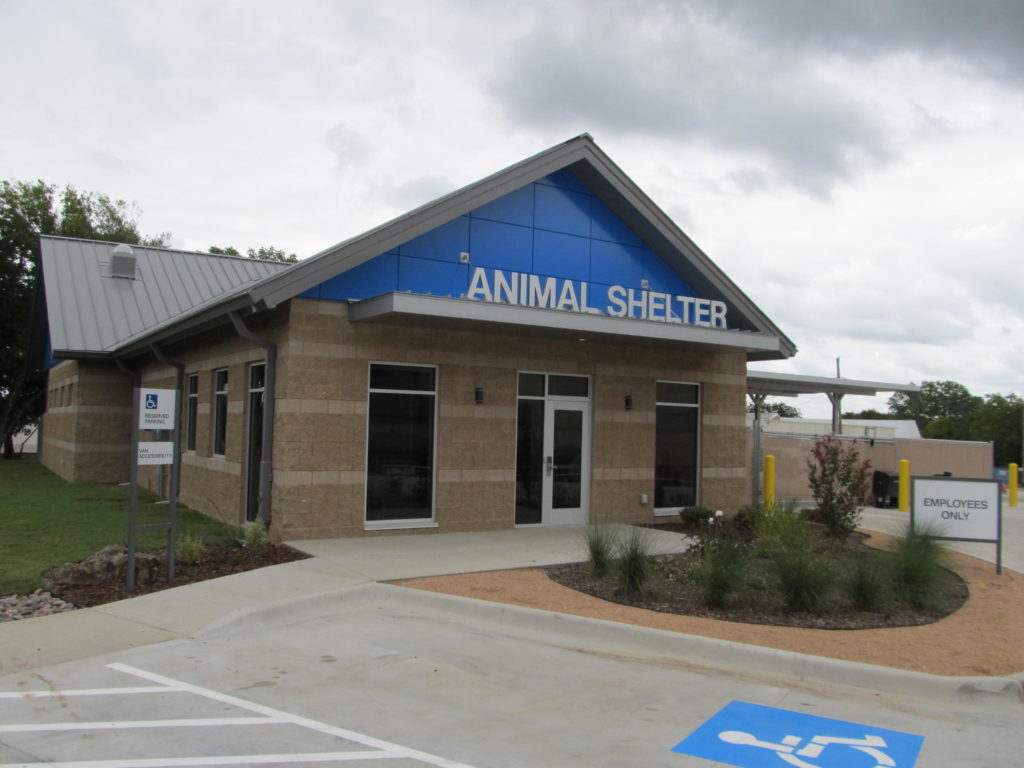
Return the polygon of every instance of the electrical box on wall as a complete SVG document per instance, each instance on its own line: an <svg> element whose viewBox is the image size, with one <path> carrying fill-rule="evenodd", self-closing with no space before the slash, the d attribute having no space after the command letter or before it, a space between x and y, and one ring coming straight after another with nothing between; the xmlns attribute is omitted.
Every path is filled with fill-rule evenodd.
<svg viewBox="0 0 1024 768"><path fill-rule="evenodd" d="M646 505L648 502L648 495L646 494L641 494L640 497L640 501L641 505Z"/></svg>

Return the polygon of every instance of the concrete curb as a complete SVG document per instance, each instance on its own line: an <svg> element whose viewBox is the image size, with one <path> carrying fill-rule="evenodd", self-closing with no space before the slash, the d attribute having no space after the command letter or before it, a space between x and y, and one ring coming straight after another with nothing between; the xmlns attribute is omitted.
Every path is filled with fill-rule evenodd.
<svg viewBox="0 0 1024 768"><path fill-rule="evenodd" d="M369 583L258 607L240 609L196 633L196 638L206 639L301 622L367 608L464 624L471 623L484 630L586 652L677 663L681 665L712 669L725 674L742 674L812 683L825 683L909 697L953 702L960 700L1002 707L1019 707L1024 701L1024 674L1002 677L946 677L816 656L554 612L379 583Z"/></svg>

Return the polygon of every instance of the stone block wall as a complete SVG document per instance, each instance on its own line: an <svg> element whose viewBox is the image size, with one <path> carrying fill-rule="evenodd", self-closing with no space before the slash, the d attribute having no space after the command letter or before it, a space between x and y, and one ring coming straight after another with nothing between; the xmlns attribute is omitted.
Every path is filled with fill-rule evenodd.
<svg viewBox="0 0 1024 768"><path fill-rule="evenodd" d="M436 508L439 531L493 530L514 526L517 378L520 371L592 376L592 466L591 507L593 520L653 522L655 386L657 379L699 383L702 391L701 458L702 503L732 510L743 504L745 356L739 352L669 352L662 348L583 342L382 322L349 323L346 304L295 298L291 303L287 341L279 349L274 489L275 534L287 539L364 535L365 464L368 374L370 362L428 364L438 366L438 411ZM485 403L475 405L475 388L484 388ZM625 394L633 395L634 409L624 410Z"/></svg>
<svg viewBox="0 0 1024 768"><path fill-rule="evenodd" d="M62 361L50 371L48 379L47 408L44 417L42 460L44 465L69 482L123 482L128 479L130 446L131 380L113 364L94 361Z"/></svg>

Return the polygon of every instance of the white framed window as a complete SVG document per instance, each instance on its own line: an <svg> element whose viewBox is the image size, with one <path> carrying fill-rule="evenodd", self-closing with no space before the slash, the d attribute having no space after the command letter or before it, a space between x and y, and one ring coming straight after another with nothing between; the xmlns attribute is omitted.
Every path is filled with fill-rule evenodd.
<svg viewBox="0 0 1024 768"><path fill-rule="evenodd" d="M196 450L199 392L198 394L199 376L196 372L186 376L186 387L185 398L186 402L185 419L185 436L184 440L185 450L192 452Z"/></svg>
<svg viewBox="0 0 1024 768"><path fill-rule="evenodd" d="M212 453L216 456L225 456L226 441L228 406L228 368L223 368L213 371L212 436Z"/></svg>
<svg viewBox="0 0 1024 768"><path fill-rule="evenodd" d="M371 363L369 371L365 519L368 528L411 527L418 525L433 525L436 463L437 367L432 366L380 363Z"/></svg>
<svg viewBox="0 0 1024 768"><path fill-rule="evenodd" d="M655 508L655 513L667 515L676 513L683 507L697 505L699 496L700 414L700 384L684 382L658 381L656 385Z"/></svg>

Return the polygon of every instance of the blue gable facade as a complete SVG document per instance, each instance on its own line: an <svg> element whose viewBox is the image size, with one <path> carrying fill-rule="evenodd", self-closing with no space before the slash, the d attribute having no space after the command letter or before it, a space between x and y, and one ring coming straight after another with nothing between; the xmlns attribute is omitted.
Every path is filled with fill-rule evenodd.
<svg viewBox="0 0 1024 768"><path fill-rule="evenodd" d="M509 291L501 292L496 284L522 288L522 300L510 302L635 318L711 325L711 310L699 316L688 298L699 298L690 284L666 263L567 168L541 178L342 273L300 294L307 298L342 301L365 299L393 292L460 298L476 298L508 303ZM537 296L547 283L547 299L527 302L528 275L540 278ZM724 304L720 327L724 327Z"/></svg>

